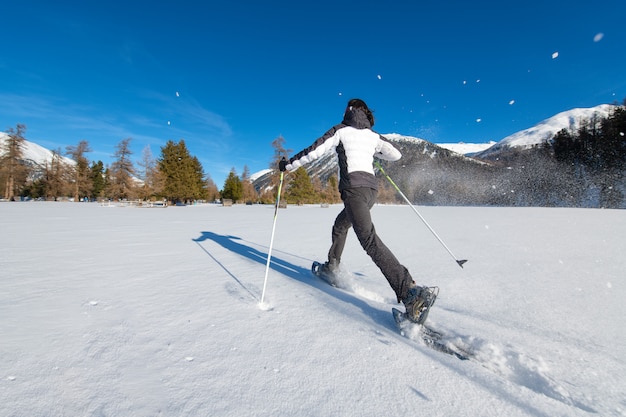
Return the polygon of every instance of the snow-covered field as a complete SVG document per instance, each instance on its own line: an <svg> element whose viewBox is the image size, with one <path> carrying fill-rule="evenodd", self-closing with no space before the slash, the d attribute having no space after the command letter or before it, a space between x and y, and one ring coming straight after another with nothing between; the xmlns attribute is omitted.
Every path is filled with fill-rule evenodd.
<svg viewBox="0 0 626 417"><path fill-rule="evenodd" d="M312 260L324 260L330 237L330 225L341 207L303 206L279 210L264 309L260 303L274 211L273 206L199 206L156 208L104 207L94 203L0 203L0 416L479 416L626 416L626 340L624 322L626 310L626 211L572 209L423 207L418 208L458 258L470 259L462 270L407 206L376 206L371 211L379 234L419 283L440 286L440 296L428 317L430 326L446 334L447 343L467 348L473 356L467 362L431 349L423 343L400 335L389 310L396 305L391 289L351 234L343 260L350 291L331 287L309 274Z"/></svg>

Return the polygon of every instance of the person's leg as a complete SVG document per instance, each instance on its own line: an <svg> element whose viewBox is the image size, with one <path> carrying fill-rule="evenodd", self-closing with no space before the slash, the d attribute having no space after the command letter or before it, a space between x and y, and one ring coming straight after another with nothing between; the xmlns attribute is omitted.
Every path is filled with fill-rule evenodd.
<svg viewBox="0 0 626 417"><path fill-rule="evenodd" d="M339 265L349 230L352 225L348 217L344 208L336 218L333 226L331 235L332 241L328 254L328 263L331 268L335 268Z"/></svg>
<svg viewBox="0 0 626 417"><path fill-rule="evenodd" d="M377 191L369 188L357 188L344 191L345 195L344 201L346 216L348 217L362 246L386 278L400 301L406 298L410 287L414 285L412 277L406 268L402 265L388 248L377 235L371 219L370 209L374 205L377 195Z"/></svg>

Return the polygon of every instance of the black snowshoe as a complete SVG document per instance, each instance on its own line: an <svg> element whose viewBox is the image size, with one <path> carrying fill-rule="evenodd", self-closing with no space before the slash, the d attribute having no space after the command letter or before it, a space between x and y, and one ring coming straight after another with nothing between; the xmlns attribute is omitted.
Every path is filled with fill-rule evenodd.
<svg viewBox="0 0 626 417"><path fill-rule="evenodd" d="M424 324L427 318L430 309L434 303L438 295L439 291L439 287L424 287L414 286L409 290L409 294L403 302L405 304L406 312L401 316L394 312L394 317L398 323L398 319L404 320L405 319L420 325Z"/></svg>
<svg viewBox="0 0 626 417"><path fill-rule="evenodd" d="M324 281L333 286L338 287L339 282L338 278L337 273L338 272L336 267L333 268L328 262L322 263L314 261L311 268L312 273L316 276L320 278Z"/></svg>

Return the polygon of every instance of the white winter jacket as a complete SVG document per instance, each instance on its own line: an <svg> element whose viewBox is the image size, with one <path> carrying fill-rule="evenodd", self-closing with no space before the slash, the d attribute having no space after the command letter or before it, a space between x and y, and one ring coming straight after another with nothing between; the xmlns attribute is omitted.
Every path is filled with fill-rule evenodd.
<svg viewBox="0 0 626 417"><path fill-rule="evenodd" d="M309 147L303 150L290 159L286 169L292 171L320 157L331 150L336 150L339 160L339 169L340 173L339 190L356 187L366 187L377 189L377 181L374 175L373 162L374 157L395 162L401 158L401 154L386 138L370 129L371 125L364 112L359 109L354 109L347 112L342 123L335 125Z"/></svg>

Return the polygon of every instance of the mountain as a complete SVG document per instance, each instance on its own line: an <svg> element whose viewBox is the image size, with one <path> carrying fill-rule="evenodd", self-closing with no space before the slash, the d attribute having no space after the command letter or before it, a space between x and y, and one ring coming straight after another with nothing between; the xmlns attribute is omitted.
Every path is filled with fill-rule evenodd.
<svg viewBox="0 0 626 417"><path fill-rule="evenodd" d="M485 164L449 149L456 146L451 144L441 145L435 144L419 138L393 133L383 135L399 149L403 156L399 164L388 164L384 162L385 170L392 174L404 175L402 171L408 171L412 167L418 167L422 170L427 169L434 169L438 166L461 165L477 166ZM309 164L305 167L310 177L319 177L323 184L332 176L338 174L338 164L335 152L330 152ZM265 170L252 176L254 188L258 191L271 186L272 170Z"/></svg>
<svg viewBox="0 0 626 417"><path fill-rule="evenodd" d="M494 144L482 144L483 149L470 148L465 144L434 144L422 139L395 134L384 134L402 153L402 159L397 163L383 163L385 170L412 203L424 205L554 206L626 208L626 174L603 172L594 172L559 163L550 152L539 145L552 139L556 133L564 129L576 132L584 121L609 118L616 106L610 105L601 105L590 108L579 108L560 113L530 128L509 136ZM337 156L332 152L306 166L310 177L319 177L323 185L330 176L337 173ZM397 196L384 177L380 177L381 192L378 198L382 201L393 201ZM255 177L254 186L259 191L272 186L270 170Z"/></svg>
<svg viewBox="0 0 626 417"><path fill-rule="evenodd" d="M403 156L399 163L383 163L385 170L403 192L413 203L427 205L491 205L605 207L626 208L626 173L604 172L592 172L561 164L544 147L536 146L551 140L561 129L578 130L582 122L600 118L604 119L613 113L616 106L606 104L590 108L577 108L560 113L533 126L509 136L496 143L474 144L435 144L422 139L394 133L384 135L400 150ZM308 174L326 184L331 176L338 174L337 156L331 152L306 166ZM27 163L41 165L54 157L52 152L32 142L24 141L24 158ZM254 188L261 193L273 187L272 177L276 170L265 169L251 175ZM380 176L381 201L395 201L396 194L386 179ZM0 145L5 142L7 135L0 132ZM69 158L63 157L64 161L74 164Z"/></svg>
<svg viewBox="0 0 626 417"><path fill-rule="evenodd" d="M511 135L499 141L480 144L453 143L435 144L422 139L393 133L382 135L397 144L401 144L403 156L401 161L404 168L409 165L408 158L419 164L415 155L430 155L431 160L462 155L480 160L494 160L514 149L527 149L551 139L556 133L563 129L571 129L575 130L579 127L582 120L587 120L593 117L607 117L615 107L614 105L604 104L589 108L577 108L562 112L541 122L534 126ZM319 176L323 183L338 170L336 156L330 153L306 166L309 176ZM253 183L258 191L270 185L272 170L265 170L253 175Z"/></svg>
<svg viewBox="0 0 626 417"><path fill-rule="evenodd" d="M485 143L466 143L462 142L456 143L438 143L437 145L443 148L448 149L454 152L468 156L472 156L489 148L498 142L493 141Z"/></svg>
<svg viewBox="0 0 626 417"><path fill-rule="evenodd" d="M497 159L502 153L506 153L513 148L522 149L527 149L540 144L544 143L554 137L556 133L563 129L575 131L580 127L581 121L595 118L606 118L616 106L607 104L601 105L589 108L577 108L562 112L541 122L534 126L506 137L487 149L474 155L476 158L493 159Z"/></svg>
<svg viewBox="0 0 626 417"><path fill-rule="evenodd" d="M53 158L53 152L35 143L25 140L23 141L23 160L30 165L43 165L45 162L50 163ZM0 131L0 152L2 152L5 142L8 138L8 134ZM72 159L62 156L62 160L67 164L73 165L76 163Z"/></svg>

